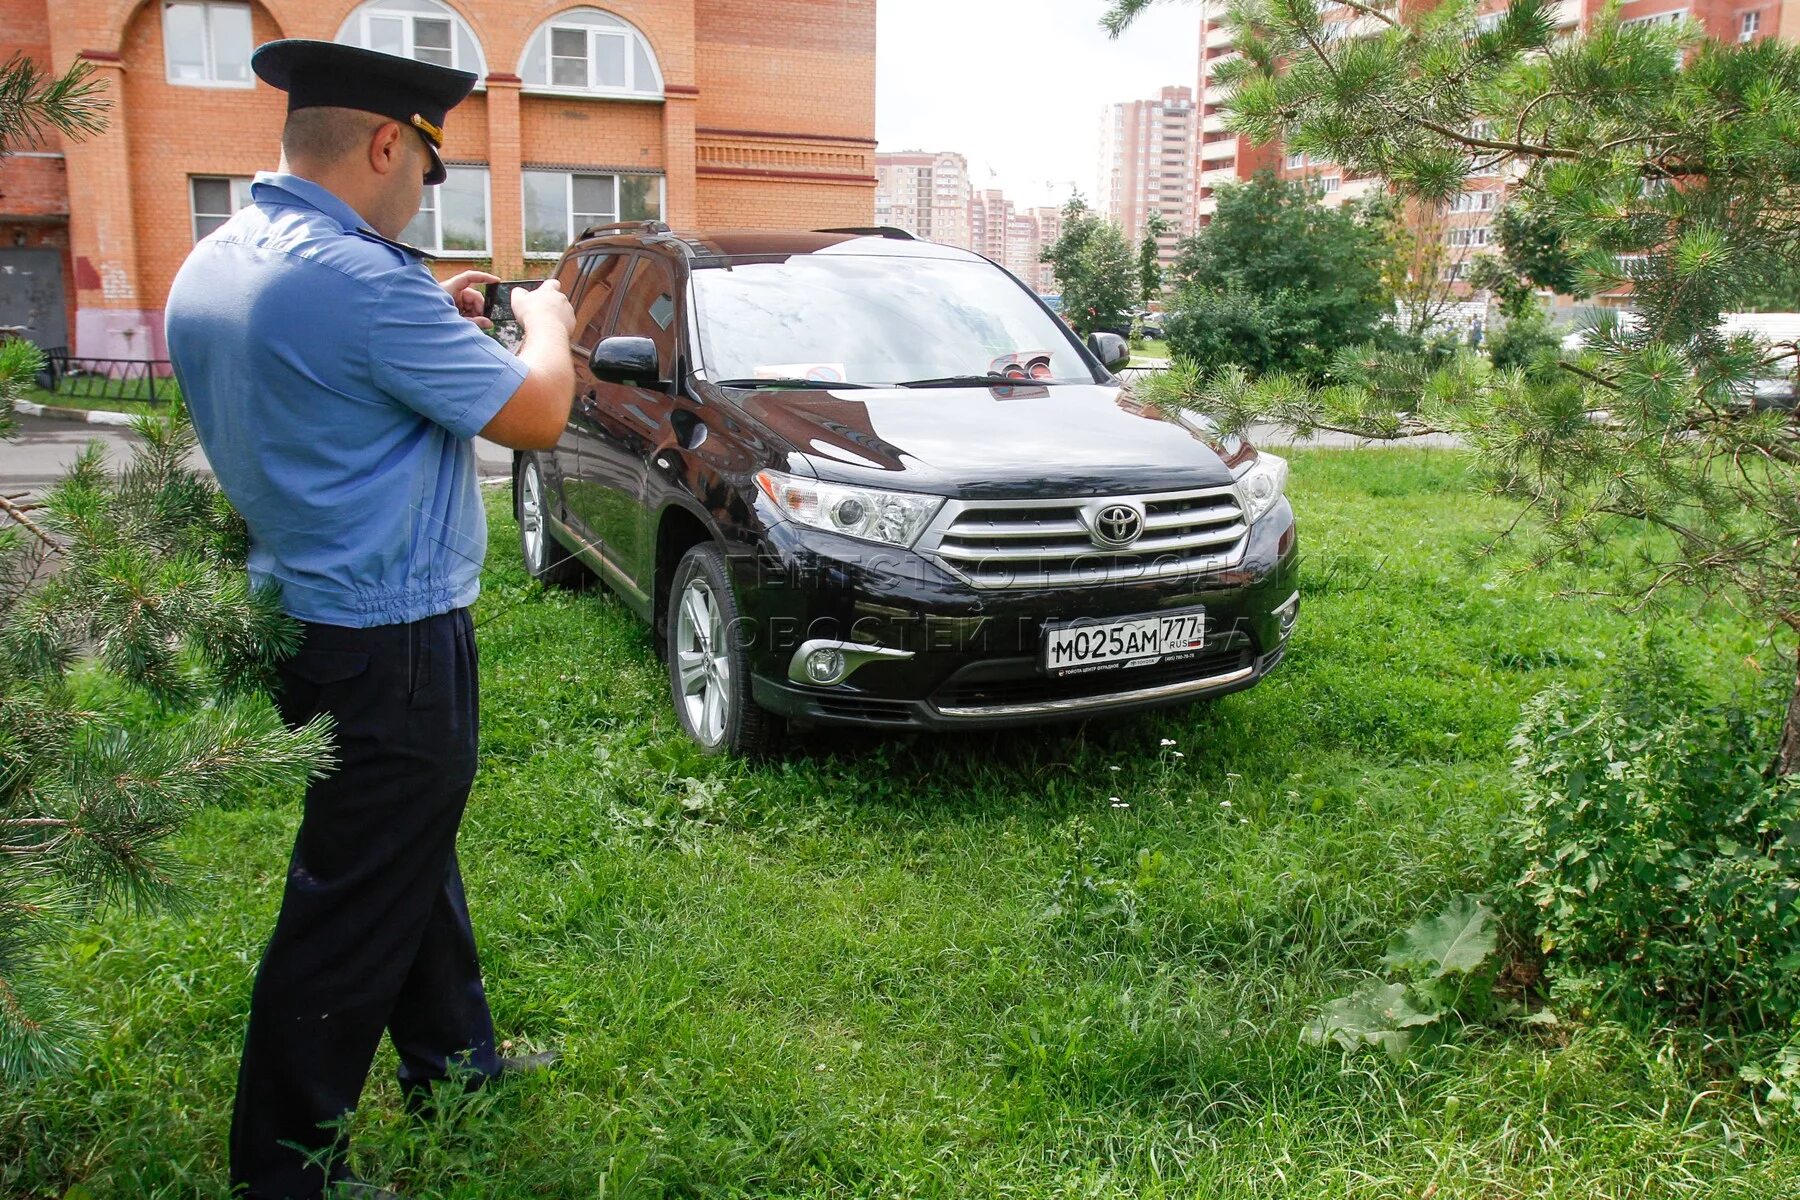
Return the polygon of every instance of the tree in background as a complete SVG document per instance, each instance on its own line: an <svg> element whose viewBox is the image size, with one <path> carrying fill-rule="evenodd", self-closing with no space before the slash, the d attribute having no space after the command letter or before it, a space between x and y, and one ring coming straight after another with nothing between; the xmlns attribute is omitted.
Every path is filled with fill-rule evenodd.
<svg viewBox="0 0 1800 1200"><path fill-rule="evenodd" d="M71 925L109 902L143 907L179 896L180 870L164 843L194 810L262 789L296 786L326 761L326 728L320 724L290 733L258 691L274 661L295 646L296 629L268 592L251 592L244 569L245 530L216 489L185 464L196 443L179 411L172 418L140 422L141 444L121 476L109 474L96 444L40 505L0 497L0 1086L73 1063L83 1027L79 1013L43 979L39 969ZM100 128L104 106L81 65L49 81L27 60L15 58L0 69L0 130L12 145L49 126L74 139ZM43 364L37 347L17 340L0 346L0 436L16 436L15 403Z"/></svg>
<svg viewBox="0 0 1800 1200"><path fill-rule="evenodd" d="M1261 171L1248 183L1219 187L1213 221L1184 242L1173 272L1177 297L1166 325L1171 351L1205 371L1236 364L1254 373L1289 370L1316 376L1339 350L1379 338L1393 303L1381 273L1388 256L1387 217L1380 207L1321 207L1306 187Z"/></svg>
<svg viewBox="0 0 1800 1200"><path fill-rule="evenodd" d="M1160 211L1152 210L1146 218L1144 233L1138 248L1138 272L1141 295L1145 304L1160 296L1164 282L1164 271L1160 260L1161 252L1160 239L1168 235L1172 228Z"/></svg>
<svg viewBox="0 0 1800 1200"><path fill-rule="evenodd" d="M1459 301L1458 281L1466 279L1472 256L1469 246L1451 244L1452 223L1448 206L1382 196L1371 203L1370 219L1384 225L1388 235L1388 250L1382 265L1383 283L1393 297L1400 329L1424 340L1454 332L1443 329L1450 312Z"/></svg>
<svg viewBox="0 0 1800 1200"><path fill-rule="evenodd" d="M1121 228L1090 210L1078 194L1064 204L1062 236L1042 253L1042 260L1051 263L1062 298L1062 313L1083 337L1098 329L1125 330L1129 323L1129 314L1139 301L1139 267Z"/></svg>
<svg viewBox="0 0 1800 1200"><path fill-rule="evenodd" d="M1405 397L1345 384L1317 390L1290 376L1270 375L1222 396L1212 380L1173 380L1170 401L1215 408L1232 419L1282 418L1302 428L1328 425L1381 435L1435 428L1459 433L1477 453L1494 491L1515 497L1544 523L1554 552L1584 555L1632 528L1656 533L1620 563L1619 593L1640 604L1673 586L1726 597L1793 639L1800 634L1800 428L1793 414L1751 402L1756 378L1790 373L1800 347L1723 334L1720 318L1791 277L1800 243L1800 50L1774 39L1727 45L1702 39L1694 24L1622 25L1611 11L1574 36L1563 36L1546 0L1516 0L1493 28L1479 29L1467 0L1408 14L1359 4L1357 37L1330 40L1312 0L1234 0L1229 17L1241 56L1221 62L1215 78L1230 91L1230 125L1244 135L1328 158L1430 204L1451 200L1470 175L1513 174L1518 205L1577 263L1572 289L1587 294L1629 287L1640 321L1598 325L1586 361L1560 367L1550 379L1517 369L1484 373L1461 364ZM1769 766L1775 776L1800 774L1800 672ZM1117 0L1108 19L1126 23L1153 0Z"/></svg>

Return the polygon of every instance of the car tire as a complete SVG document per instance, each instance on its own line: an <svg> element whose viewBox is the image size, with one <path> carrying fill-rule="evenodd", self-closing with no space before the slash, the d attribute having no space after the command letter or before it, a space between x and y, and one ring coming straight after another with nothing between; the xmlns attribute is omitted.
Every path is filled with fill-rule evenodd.
<svg viewBox="0 0 1800 1200"><path fill-rule="evenodd" d="M668 584L665 624L668 675L672 705L682 729L707 754L757 758L774 753L786 738L784 719L757 705L753 698L742 614L729 579L725 557L715 544L705 543L690 548L679 562Z"/></svg>
<svg viewBox="0 0 1800 1200"><path fill-rule="evenodd" d="M550 528L547 495L542 468L536 455L527 454L521 458L515 490L515 515L518 524L522 557L527 572L535 579L549 586L578 591L592 578L585 564L556 540Z"/></svg>

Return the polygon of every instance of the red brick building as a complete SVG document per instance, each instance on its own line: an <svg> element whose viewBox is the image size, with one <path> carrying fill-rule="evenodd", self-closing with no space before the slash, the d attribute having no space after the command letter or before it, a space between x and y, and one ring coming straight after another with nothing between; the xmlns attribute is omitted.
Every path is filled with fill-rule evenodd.
<svg viewBox="0 0 1800 1200"><path fill-rule="evenodd" d="M584 224L652 216L678 226L810 227L870 223L874 209L875 0L366 0L0 0L0 59L20 50L56 72L78 59L91 63L113 102L104 133L85 141L13 147L0 169L0 326L29 308L41 326L32 335L90 357L163 358L162 305L173 276L192 244L246 201L250 176L275 166L286 97L255 79L247 64L251 46L282 37L308 37L369 46L477 72L482 83L449 120L444 155L451 172L406 236L440 255L439 274L481 265L505 277L538 274Z"/></svg>

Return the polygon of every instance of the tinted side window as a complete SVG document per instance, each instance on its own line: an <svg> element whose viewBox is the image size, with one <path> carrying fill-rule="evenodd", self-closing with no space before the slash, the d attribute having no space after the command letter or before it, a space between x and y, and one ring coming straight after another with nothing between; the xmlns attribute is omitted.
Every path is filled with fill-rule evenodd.
<svg viewBox="0 0 1800 1200"><path fill-rule="evenodd" d="M583 280L581 293L574 301L576 328L574 342L577 349L589 352L604 334L604 324L611 307L611 301L630 261L629 256L621 254L602 254L595 257Z"/></svg>
<svg viewBox="0 0 1800 1200"><path fill-rule="evenodd" d="M675 346L677 309L673 276L665 265L655 259L639 258L628 283L612 331L614 336L637 336L649 338L656 344L663 378L668 378L673 368Z"/></svg>
<svg viewBox="0 0 1800 1200"><path fill-rule="evenodd" d="M592 255L571 256L566 257L559 265L555 277L561 286L562 293L573 300L576 295L579 279L583 271L594 260Z"/></svg>

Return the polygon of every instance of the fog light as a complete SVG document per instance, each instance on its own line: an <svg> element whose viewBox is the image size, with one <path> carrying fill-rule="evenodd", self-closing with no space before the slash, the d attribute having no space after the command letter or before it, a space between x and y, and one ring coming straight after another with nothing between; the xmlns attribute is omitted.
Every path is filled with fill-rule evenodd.
<svg viewBox="0 0 1800 1200"><path fill-rule="evenodd" d="M813 682L824 685L836 683L843 678L846 672L846 662L843 654L836 649L827 647L814 650L806 658L806 669L809 677Z"/></svg>
<svg viewBox="0 0 1800 1200"><path fill-rule="evenodd" d="M1285 639L1289 636L1297 623L1299 600L1299 594L1296 592L1272 612L1278 618L1278 627L1280 636Z"/></svg>

